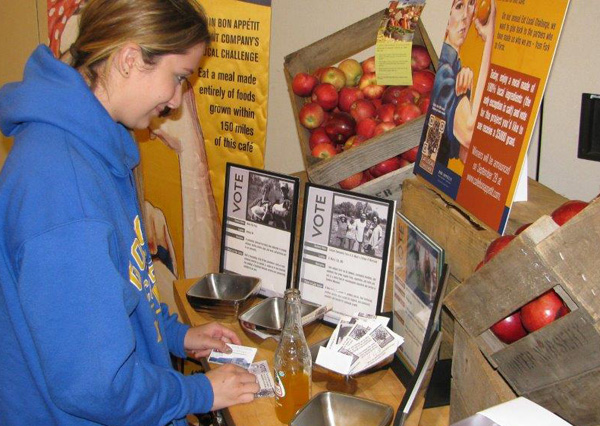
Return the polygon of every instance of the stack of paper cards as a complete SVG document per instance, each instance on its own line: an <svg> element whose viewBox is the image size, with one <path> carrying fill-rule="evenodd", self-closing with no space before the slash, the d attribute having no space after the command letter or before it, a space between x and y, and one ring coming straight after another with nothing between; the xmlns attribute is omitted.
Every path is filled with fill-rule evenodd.
<svg viewBox="0 0 600 426"><path fill-rule="evenodd" d="M219 364L235 364L243 368L248 369L252 363L258 349L250 347L237 345L228 343L227 345L232 349L232 352L228 354L213 349L208 358L208 362Z"/></svg>
<svg viewBox="0 0 600 426"><path fill-rule="evenodd" d="M260 389L255 395L256 398L267 397L275 397L274 388L274 381L270 373L270 369L267 361L263 360L256 363L251 364L248 371L256 376Z"/></svg>
<svg viewBox="0 0 600 426"><path fill-rule="evenodd" d="M395 333L387 327L388 318L359 313L351 318L342 318L330 338L326 347L321 347L316 360L316 364L341 374L346 375L358 374L376 365L394 354L399 346L404 342L403 338Z"/></svg>

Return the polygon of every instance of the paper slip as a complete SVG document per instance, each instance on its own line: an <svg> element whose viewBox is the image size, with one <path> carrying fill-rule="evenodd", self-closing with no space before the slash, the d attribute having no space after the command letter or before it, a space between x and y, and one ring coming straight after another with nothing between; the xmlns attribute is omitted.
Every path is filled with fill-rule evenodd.
<svg viewBox="0 0 600 426"><path fill-rule="evenodd" d="M341 374L346 375L349 373L351 365L353 359L352 357L324 347L320 347L315 363L330 370Z"/></svg>
<svg viewBox="0 0 600 426"><path fill-rule="evenodd" d="M274 382L272 377L270 373L270 369L267 361L262 360L256 363L251 364L248 369L248 371L256 376L260 389L255 395L256 398L271 397L275 397L274 388Z"/></svg>
<svg viewBox="0 0 600 426"><path fill-rule="evenodd" d="M232 349L232 352L228 354L213 350L208 358L208 362L219 364L235 364L247 369L250 367L258 349L255 348L237 345L228 343L227 345Z"/></svg>

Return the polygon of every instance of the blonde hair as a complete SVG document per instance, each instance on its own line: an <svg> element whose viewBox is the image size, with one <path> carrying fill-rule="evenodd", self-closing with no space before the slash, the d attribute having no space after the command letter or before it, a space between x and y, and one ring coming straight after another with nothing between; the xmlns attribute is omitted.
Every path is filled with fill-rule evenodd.
<svg viewBox="0 0 600 426"><path fill-rule="evenodd" d="M77 69L88 81L91 87L95 87L100 76L98 70L119 48L131 41L140 46L144 63L151 65L155 63L158 57L169 54L183 54L190 48L200 43L209 43L211 37L208 26L208 20L201 6L194 0L88 0L81 14L78 37L69 50L71 66Z"/></svg>

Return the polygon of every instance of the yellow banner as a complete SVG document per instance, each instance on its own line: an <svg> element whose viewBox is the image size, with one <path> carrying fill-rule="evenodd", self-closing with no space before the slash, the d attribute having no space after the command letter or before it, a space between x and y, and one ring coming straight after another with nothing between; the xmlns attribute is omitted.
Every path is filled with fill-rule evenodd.
<svg viewBox="0 0 600 426"><path fill-rule="evenodd" d="M201 0L209 17L213 40L206 53L206 58L202 62L195 85L195 91L198 108L198 114L202 127L208 159L210 177L219 212L222 216L225 169L226 162L230 162L263 169L266 133L271 7L264 4L269 2L252 2L233 0Z"/></svg>

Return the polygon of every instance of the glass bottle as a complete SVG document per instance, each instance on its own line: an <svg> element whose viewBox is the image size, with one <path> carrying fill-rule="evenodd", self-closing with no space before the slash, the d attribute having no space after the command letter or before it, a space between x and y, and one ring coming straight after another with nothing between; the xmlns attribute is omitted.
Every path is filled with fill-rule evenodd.
<svg viewBox="0 0 600 426"><path fill-rule="evenodd" d="M301 318L301 303L300 290L291 288L285 291L285 310L284 325L274 357L275 397L275 409L277 417L282 423L287 424L291 421L295 414L311 398L311 384L312 362L310 351L304 335Z"/></svg>

